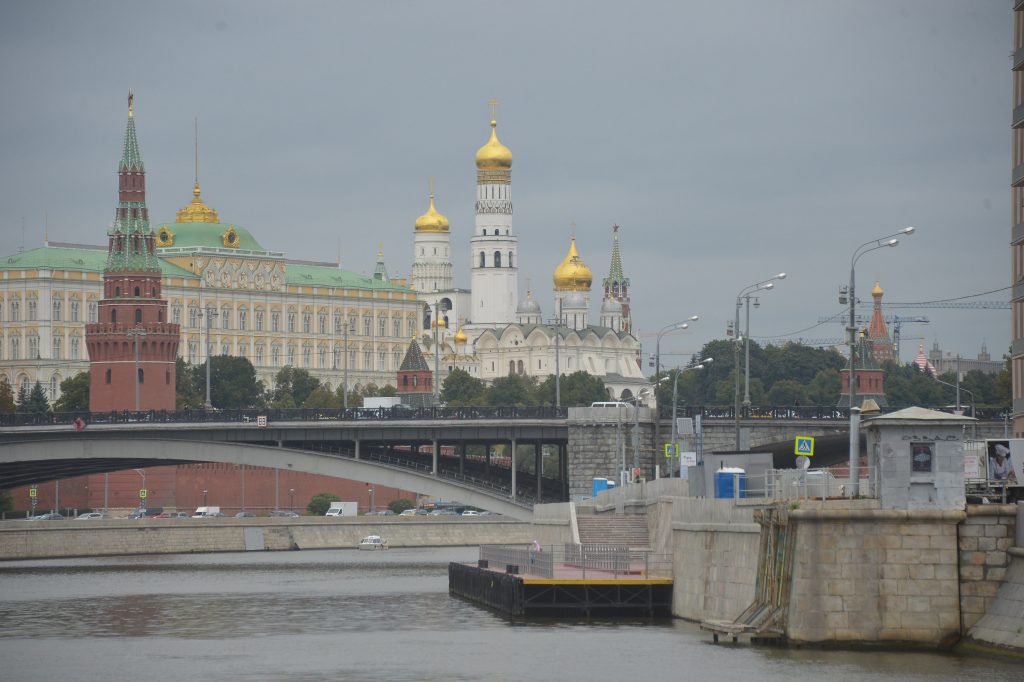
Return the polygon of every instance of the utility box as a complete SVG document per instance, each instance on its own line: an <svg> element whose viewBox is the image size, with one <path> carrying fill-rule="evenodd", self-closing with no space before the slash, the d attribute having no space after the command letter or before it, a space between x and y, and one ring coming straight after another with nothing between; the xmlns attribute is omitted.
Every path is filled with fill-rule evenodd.
<svg viewBox="0 0 1024 682"><path fill-rule="evenodd" d="M911 408L866 419L862 423L866 438L868 471L863 473L878 482L878 498L883 509L964 510L966 502L964 476L964 428L976 419L918 407Z"/></svg>

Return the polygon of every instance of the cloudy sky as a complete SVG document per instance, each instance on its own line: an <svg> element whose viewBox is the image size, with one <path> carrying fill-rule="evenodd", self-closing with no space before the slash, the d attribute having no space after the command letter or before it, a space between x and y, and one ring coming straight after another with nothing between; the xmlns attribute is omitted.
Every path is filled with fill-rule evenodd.
<svg viewBox="0 0 1024 682"><path fill-rule="evenodd" d="M1008 0L642 2L461 1L405 2L4 2L0 13L0 255L41 245L45 220L51 241L101 243L116 204L116 181L129 87L133 87L151 218L166 223L192 198L194 116L199 118L202 194L224 221L244 225L268 248L302 259L334 259L340 238L343 267L372 272L379 241L392 274L409 275L414 219L426 209L427 177L435 177L438 208L451 219L457 285L468 286L475 179L474 153L488 136L489 98L499 99L499 136L513 152L514 229L519 235L521 296L529 278L546 314L551 314L551 272L565 254L574 222L580 251L598 280L608 272L612 223L622 225L623 262L632 283L633 316L646 347L654 347L652 332L696 313L702 318L690 331L662 341L663 364L672 365L724 333L739 290L783 270L789 274L752 312L752 337L839 338L842 326L816 320L841 311L836 295L857 245L913 224L918 231L898 246L866 255L857 266L858 289L864 297L879 278L889 301L918 302L957 298L1008 286L1012 11ZM1009 310L900 310L893 313L928 316L930 324L904 327L903 359L911 360L920 342L974 358L984 341L997 358L1010 344ZM979 299L1008 301L1000 290Z"/></svg>

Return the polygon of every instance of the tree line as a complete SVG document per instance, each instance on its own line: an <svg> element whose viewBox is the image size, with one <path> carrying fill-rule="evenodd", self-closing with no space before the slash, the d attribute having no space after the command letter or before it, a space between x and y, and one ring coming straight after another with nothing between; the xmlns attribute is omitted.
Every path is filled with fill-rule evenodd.
<svg viewBox="0 0 1024 682"><path fill-rule="evenodd" d="M750 342L750 397L754 406L818 405L831 406L838 404L845 357L834 349L820 349L797 343L764 346ZM337 408L343 405L343 387L332 388L304 369L287 366L277 371L272 388L260 381L249 359L229 356L211 357L210 392L212 406L219 409L274 408ZM736 365L733 341L717 340L707 343L687 366L670 369L650 381L662 380L656 387L659 405L672 405L673 385L678 374L677 405L732 405L734 398ZM553 374L542 380L522 375L504 376L487 383L458 368L443 381L440 400L450 406L528 406L555 405L556 391ZM885 395L891 406L945 407L954 403L956 376L951 371L934 378L913 364L885 363ZM83 372L60 382L61 397L51 407L44 388L37 382L29 389L21 386L16 395L8 383L0 381L0 412L25 412L32 413L88 411L89 372ZM972 370L961 379L961 404L981 408L1011 408L1011 382L1008 358L1005 368L995 375ZM579 371L561 377L560 394L562 406L584 406L610 398L601 378ZM179 358L176 363L177 409L202 409L206 392L205 365L191 365ZM370 384L349 387L348 406L361 406L365 397L397 395L395 386ZM698 358L714 358L700 370L694 368Z"/></svg>

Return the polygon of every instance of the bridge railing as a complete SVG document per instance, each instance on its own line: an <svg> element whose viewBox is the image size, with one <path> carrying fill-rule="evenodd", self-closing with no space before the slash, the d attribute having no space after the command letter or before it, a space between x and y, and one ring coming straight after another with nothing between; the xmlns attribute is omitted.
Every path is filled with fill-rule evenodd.
<svg viewBox="0 0 1024 682"><path fill-rule="evenodd" d="M832 406L815 406L793 405L791 406L755 406L741 407L740 418L746 420L849 420L849 408ZM735 420L734 406L681 405L676 407L676 416L693 418L699 415L703 420ZM1005 408L988 407L977 409L974 415L977 419L985 421L999 421L1007 418L1008 412ZM662 404L659 408L659 419L671 419L673 413L671 404L666 405ZM886 413L897 411L909 406L890 406L881 410ZM964 410L964 416L972 416L969 407ZM930 408L953 413L944 406L940 408Z"/></svg>
<svg viewBox="0 0 1024 682"><path fill-rule="evenodd" d="M157 410L151 411L75 412L52 412L44 414L18 413L0 414L0 427L24 426L73 425L79 418L86 424L168 423L256 423L259 417L266 417L268 422L350 421L457 420L489 420L542 419L561 420L567 418L567 408L548 406L516 407L436 407L414 408L406 406L383 408L317 408L283 409L255 408L231 410L197 409L174 411Z"/></svg>

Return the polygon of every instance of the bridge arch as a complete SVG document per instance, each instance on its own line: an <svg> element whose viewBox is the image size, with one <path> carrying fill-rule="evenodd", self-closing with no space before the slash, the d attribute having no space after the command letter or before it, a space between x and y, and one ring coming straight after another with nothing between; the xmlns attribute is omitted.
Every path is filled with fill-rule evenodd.
<svg viewBox="0 0 1024 682"><path fill-rule="evenodd" d="M514 503L506 497L451 480L395 466L294 449L253 444L141 438L109 438L75 439L61 438L52 440L24 441L0 445L0 461L7 467L16 466L20 471L39 471L38 480L63 477L98 471L149 465L212 462L276 468L337 477L418 492L441 499L454 499L513 518L527 521L532 519L532 509ZM125 460L125 466L110 465L109 460Z"/></svg>

